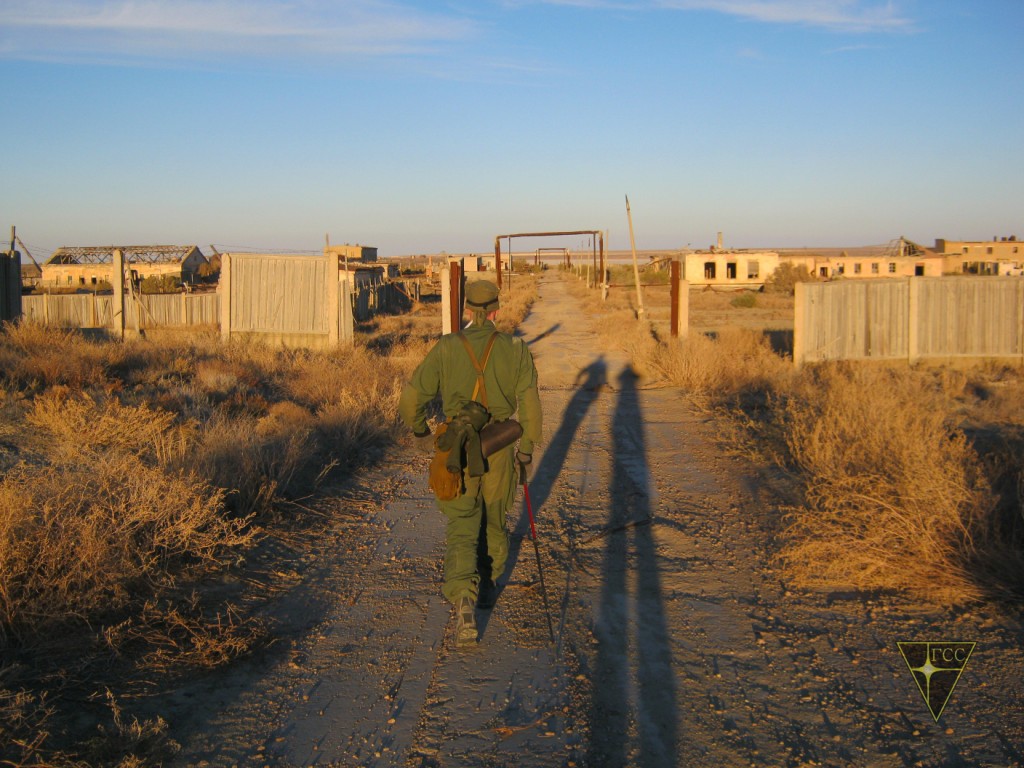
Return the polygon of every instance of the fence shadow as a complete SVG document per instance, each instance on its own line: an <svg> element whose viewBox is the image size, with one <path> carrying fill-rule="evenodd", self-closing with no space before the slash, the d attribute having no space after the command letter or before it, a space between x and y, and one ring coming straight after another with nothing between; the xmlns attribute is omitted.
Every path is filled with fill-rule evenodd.
<svg viewBox="0 0 1024 768"><path fill-rule="evenodd" d="M598 646L594 672L590 719L592 737L587 764L609 766L638 765L648 767L674 766L678 735L678 711L670 643L652 524L635 524L651 520L650 488L642 415L637 390L637 374L628 366L618 378L619 396L612 424L613 452L606 543L603 557L599 615L595 628ZM635 713L637 749L634 753L628 743L632 709ZM629 683L635 669L636 687ZM634 691L637 701L629 701Z"/></svg>

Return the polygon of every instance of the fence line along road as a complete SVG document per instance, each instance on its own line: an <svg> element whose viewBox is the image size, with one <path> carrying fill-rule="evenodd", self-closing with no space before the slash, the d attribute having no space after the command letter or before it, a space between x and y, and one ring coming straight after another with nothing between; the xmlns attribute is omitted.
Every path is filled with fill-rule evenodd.
<svg viewBox="0 0 1024 768"><path fill-rule="evenodd" d="M125 296L125 310L128 325L134 327L137 317L139 326L144 329L169 326L215 325L219 320L219 297L217 293L187 294L143 294L137 301L131 296ZM22 296L22 317L26 320L52 326L80 328L113 328L114 296L88 293L84 294L51 294Z"/></svg>
<svg viewBox="0 0 1024 768"><path fill-rule="evenodd" d="M354 320L366 321L380 312L406 306L419 294L416 286L370 279L353 288L353 276L339 269L337 259L263 254L226 254L217 293L124 295L124 326L141 330L172 326L219 326L223 337L242 336L295 346L322 347L351 341L354 337ZM22 297L21 316L27 320L50 326L81 328L115 328L119 318L114 295L82 294L47 294Z"/></svg>
<svg viewBox="0 0 1024 768"><path fill-rule="evenodd" d="M970 358L1014 358L1024 362L1024 279L1013 277L962 277L950 276L876 280L854 280L825 283L798 283L796 287L794 329L794 364L829 360L908 360Z"/></svg>

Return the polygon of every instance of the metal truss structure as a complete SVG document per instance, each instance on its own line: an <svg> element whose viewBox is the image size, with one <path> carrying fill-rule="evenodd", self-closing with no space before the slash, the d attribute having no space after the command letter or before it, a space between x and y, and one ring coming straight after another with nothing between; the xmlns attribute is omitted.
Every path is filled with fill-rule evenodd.
<svg viewBox="0 0 1024 768"><path fill-rule="evenodd" d="M183 262L197 246L191 245L186 246L147 245L143 246L107 246L85 247L59 247L45 264L113 264L113 252L120 249L126 263L143 263L150 264Z"/></svg>

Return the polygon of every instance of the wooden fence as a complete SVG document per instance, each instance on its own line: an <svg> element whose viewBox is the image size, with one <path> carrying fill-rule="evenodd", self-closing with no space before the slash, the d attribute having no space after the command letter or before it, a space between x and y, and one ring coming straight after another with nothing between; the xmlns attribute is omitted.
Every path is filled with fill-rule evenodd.
<svg viewBox="0 0 1024 768"><path fill-rule="evenodd" d="M194 294L144 294L137 298L125 295L125 323L127 327L145 329L169 326L216 325L219 320L219 297L217 293ZM114 328L114 296L88 293L78 294L31 295L22 297L22 314L25 319L50 326L84 328Z"/></svg>
<svg viewBox="0 0 1024 768"><path fill-rule="evenodd" d="M829 360L907 360L999 357L1024 359L1024 280L1016 278L950 276L820 283L798 283L796 289L794 328L794 360L796 364Z"/></svg>
<svg viewBox="0 0 1024 768"><path fill-rule="evenodd" d="M418 284L361 279L359 287L353 287L352 277L324 258L265 254L228 254L217 293L124 296L124 323L118 324L115 296L88 293L21 296L19 281L17 298L21 299L21 316L28 320L57 327L147 329L172 326L220 326L223 337L256 336L273 343L301 346L322 347L353 339L355 321L366 321L381 312L403 309L420 293ZM333 298L328 276L336 275ZM231 294L226 309L222 296Z"/></svg>

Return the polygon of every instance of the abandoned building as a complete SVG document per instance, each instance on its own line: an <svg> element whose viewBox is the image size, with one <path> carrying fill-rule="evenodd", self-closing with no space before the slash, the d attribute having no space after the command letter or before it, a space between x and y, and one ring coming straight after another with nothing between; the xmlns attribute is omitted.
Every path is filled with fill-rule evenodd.
<svg viewBox="0 0 1024 768"><path fill-rule="evenodd" d="M195 245L175 246L169 245L135 246L61 247L42 265L41 285L49 287L88 287L112 282L114 253L117 249L123 254L126 273L139 280L153 276L171 275L177 277L184 283L194 282L201 266L209 261Z"/></svg>
<svg viewBox="0 0 1024 768"><path fill-rule="evenodd" d="M987 241L955 241L943 239L935 239L935 251L945 259L945 272L952 273L1003 276L1024 276L1024 253L1015 235Z"/></svg>
<svg viewBox="0 0 1024 768"><path fill-rule="evenodd" d="M378 259L378 248L359 245L350 245L346 244L334 246L329 245L324 248L324 255L337 254L342 262L375 263Z"/></svg>
<svg viewBox="0 0 1024 768"><path fill-rule="evenodd" d="M782 263L804 268L818 279L866 279L941 275L950 271L945 256L902 237L896 239L873 253L852 255L844 251L833 255L809 253L799 254L772 251L722 250L720 235L719 244L706 250L681 252L685 279L693 286L724 287L738 289L759 289L763 284Z"/></svg>
<svg viewBox="0 0 1024 768"><path fill-rule="evenodd" d="M683 279L687 280L691 286L717 286L738 288L758 288L763 286L765 279L773 273L780 263L779 253L772 251L750 251L742 250L720 251L716 248L705 251L686 252L682 254L683 270Z"/></svg>

